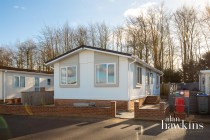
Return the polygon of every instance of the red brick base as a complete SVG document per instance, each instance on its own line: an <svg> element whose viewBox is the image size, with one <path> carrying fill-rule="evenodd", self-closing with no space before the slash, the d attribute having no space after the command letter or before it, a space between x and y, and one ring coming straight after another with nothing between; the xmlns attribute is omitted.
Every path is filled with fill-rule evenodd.
<svg viewBox="0 0 210 140"><path fill-rule="evenodd" d="M116 102L109 102L109 106L111 107L81 107L63 106L37 106L11 105L0 105L0 114L20 115L26 115L45 116L70 116L89 117L115 117L116 111Z"/></svg>
<svg viewBox="0 0 210 140"><path fill-rule="evenodd" d="M109 107L110 105L111 100L90 100L74 99L55 99L55 102L54 102L56 106L73 106L74 103L87 103L94 102L97 108L98 107ZM129 107L129 101L125 101L120 100L116 101L116 108L118 111L121 110L126 111L130 110Z"/></svg>
<svg viewBox="0 0 210 140"><path fill-rule="evenodd" d="M169 107L166 103L162 102L159 104L159 108L157 109L149 109L151 108L147 109L139 108L140 104L139 106L139 102L135 102L134 115L135 118L139 119L154 120L160 120L165 118L169 113Z"/></svg>

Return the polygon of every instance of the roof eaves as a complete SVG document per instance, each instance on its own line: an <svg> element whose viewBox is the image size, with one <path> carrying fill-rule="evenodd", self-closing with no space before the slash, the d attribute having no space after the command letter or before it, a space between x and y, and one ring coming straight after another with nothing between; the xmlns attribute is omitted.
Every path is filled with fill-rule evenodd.
<svg viewBox="0 0 210 140"><path fill-rule="evenodd" d="M120 53L114 51L106 50L108 51L98 49L94 49L86 47L83 49L90 50L103 53L114 55L125 57L126 57L130 58L131 56L131 54L122 53L118 52Z"/></svg>
<svg viewBox="0 0 210 140"><path fill-rule="evenodd" d="M11 67L0 67L0 71L7 71L18 72L31 73L42 74L53 75L53 72L49 72L36 70L23 69Z"/></svg>
<svg viewBox="0 0 210 140"><path fill-rule="evenodd" d="M116 55L124 57L129 57L129 59L132 55L132 54L120 52L115 51L111 50L105 49L94 47L82 45L83 46L78 47L63 54L53 59L46 62L45 65L48 65L53 64L53 63L58 61L70 55L78 52L79 51L84 50L82 49L90 50L98 52L106 53L109 54Z"/></svg>
<svg viewBox="0 0 210 140"><path fill-rule="evenodd" d="M160 74L161 75L165 74L161 71L151 66L145 62L140 59L135 57L136 56L132 56L133 59L137 60L137 62L141 64L149 69L150 69Z"/></svg>
<svg viewBox="0 0 210 140"><path fill-rule="evenodd" d="M205 73L210 73L210 70L200 70L200 74L201 73L207 74Z"/></svg>
<svg viewBox="0 0 210 140"><path fill-rule="evenodd" d="M82 50L83 48L84 47L79 47L77 48L72 50L67 52L68 53L65 53L57 57L56 57L53 59L46 62L45 61L45 65L49 65L62 59L70 55Z"/></svg>

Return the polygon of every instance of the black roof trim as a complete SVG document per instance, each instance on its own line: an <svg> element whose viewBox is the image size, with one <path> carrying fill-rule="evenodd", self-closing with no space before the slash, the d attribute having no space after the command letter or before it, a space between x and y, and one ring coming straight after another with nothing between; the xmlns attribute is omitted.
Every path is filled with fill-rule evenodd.
<svg viewBox="0 0 210 140"><path fill-rule="evenodd" d="M128 53L119 52L117 51L111 50L100 48L90 46L82 45L81 46L66 52L67 53L65 53L54 58L46 62L45 63L45 64L55 60L61 57L73 52L82 48L86 48L95 50L107 52L111 53L120 54L118 55L132 56L132 54Z"/></svg>

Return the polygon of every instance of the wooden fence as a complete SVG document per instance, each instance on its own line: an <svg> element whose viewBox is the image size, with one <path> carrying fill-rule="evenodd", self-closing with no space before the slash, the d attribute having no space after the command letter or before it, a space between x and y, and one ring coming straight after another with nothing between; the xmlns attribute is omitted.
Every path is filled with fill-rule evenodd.
<svg viewBox="0 0 210 140"><path fill-rule="evenodd" d="M161 97L167 97L173 92L177 90L187 90L194 91L198 91L199 87L199 83L197 82L194 82L190 83L162 83L160 89L160 93Z"/></svg>
<svg viewBox="0 0 210 140"><path fill-rule="evenodd" d="M162 97L166 97L166 99L169 95L171 93L177 90L177 84L173 83L162 83L160 89L160 94Z"/></svg>
<svg viewBox="0 0 210 140"><path fill-rule="evenodd" d="M21 101L23 105L45 105L54 104L54 91L41 91L39 92L22 92L21 95L22 96Z"/></svg>

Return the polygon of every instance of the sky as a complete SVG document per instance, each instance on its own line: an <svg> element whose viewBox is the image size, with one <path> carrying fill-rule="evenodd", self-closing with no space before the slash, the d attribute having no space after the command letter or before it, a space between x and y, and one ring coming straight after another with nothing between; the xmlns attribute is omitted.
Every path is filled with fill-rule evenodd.
<svg viewBox="0 0 210 140"><path fill-rule="evenodd" d="M75 27L79 25L87 25L91 23L104 22L110 26L114 26L123 25L125 18L130 15L134 15L152 5L157 5L161 4L164 0L0 0L0 45L6 45L14 43L17 41L24 41L28 39L34 39L36 40L41 31L43 27L47 26L54 27L58 27L68 22L69 26ZM164 3L169 11L173 11L180 7L184 4L190 6L195 6L199 9L202 9L207 3L208 5L208 0L165 0Z"/></svg>

